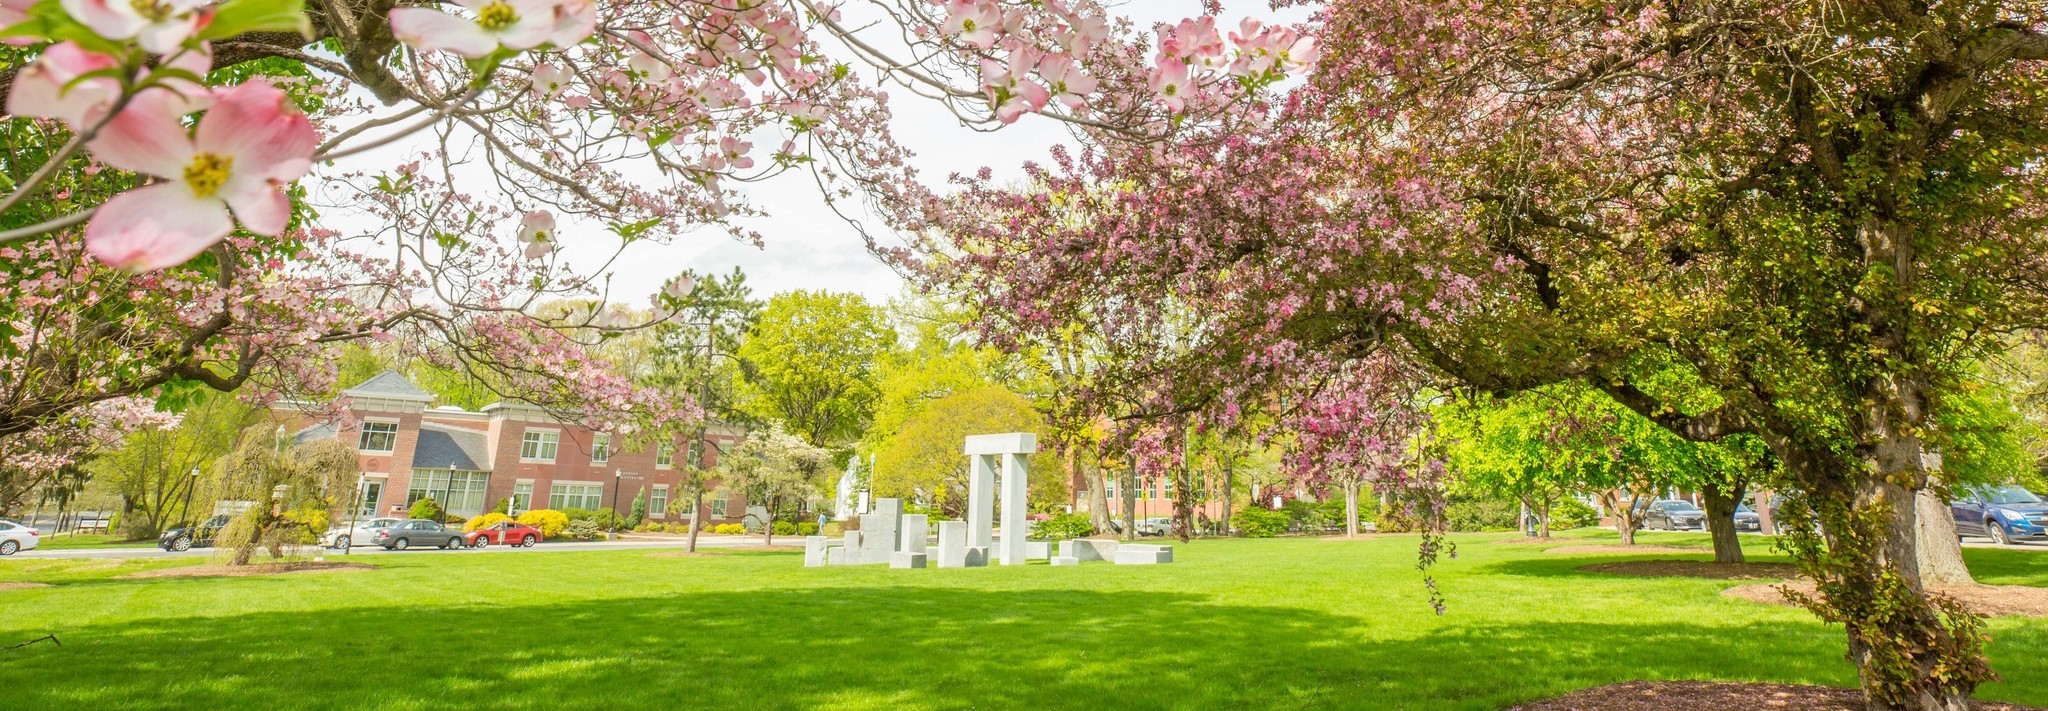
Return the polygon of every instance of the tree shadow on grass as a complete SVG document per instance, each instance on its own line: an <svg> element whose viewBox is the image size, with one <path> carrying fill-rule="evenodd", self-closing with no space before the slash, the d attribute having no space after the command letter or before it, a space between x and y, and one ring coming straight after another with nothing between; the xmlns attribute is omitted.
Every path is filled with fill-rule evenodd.
<svg viewBox="0 0 2048 711"><path fill-rule="evenodd" d="M159 620L71 630L62 646L8 656L0 670L8 708L770 708L863 707L918 708L1494 708L1603 683L1639 678L1763 679L1848 685L1853 679L1835 638L1816 638L1814 625L1759 622L1735 635L1704 635L1696 628L1654 622L1461 624L1414 636L1383 622L1291 608L1217 605L1204 595L1036 590L1016 592L877 586L680 595L521 605L433 605Z"/></svg>

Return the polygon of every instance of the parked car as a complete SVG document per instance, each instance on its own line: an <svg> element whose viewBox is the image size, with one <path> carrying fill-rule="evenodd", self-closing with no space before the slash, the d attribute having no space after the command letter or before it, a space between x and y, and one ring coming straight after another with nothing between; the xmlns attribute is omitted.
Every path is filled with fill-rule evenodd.
<svg viewBox="0 0 2048 711"><path fill-rule="evenodd" d="M168 551L184 551L196 547L205 547L213 545L218 534L228 523L231 519L229 515L216 515L195 526L189 525L180 525L164 531L159 537L159 547Z"/></svg>
<svg viewBox="0 0 2048 711"><path fill-rule="evenodd" d="M510 521L504 521L463 534L468 547L480 548L495 544L530 547L540 542L543 538L540 530L534 527Z"/></svg>
<svg viewBox="0 0 2048 711"><path fill-rule="evenodd" d="M1149 517L1137 521L1134 528L1137 534L1141 536L1153 535L1158 536L1170 535L1172 528L1172 519L1161 517Z"/></svg>
<svg viewBox="0 0 2048 711"><path fill-rule="evenodd" d="M38 547L40 534L37 529L7 520L0 520L0 555L10 555L23 550L32 550Z"/></svg>
<svg viewBox="0 0 2048 711"><path fill-rule="evenodd" d="M2019 486L2006 485L1965 488L1959 491L1951 506L1958 535L1986 535L1998 544L2009 544L2015 541L2048 538L2048 504L2035 494Z"/></svg>
<svg viewBox="0 0 2048 711"><path fill-rule="evenodd" d="M1734 529L1739 532L1760 532L1762 528L1761 516L1752 510L1745 504L1738 504L1733 516Z"/></svg>
<svg viewBox="0 0 2048 711"><path fill-rule="evenodd" d="M431 546L447 549L466 545L460 529L452 529L439 522L425 519L408 519L394 526L377 532L376 543L389 550L404 550L409 548Z"/></svg>
<svg viewBox="0 0 2048 711"><path fill-rule="evenodd" d="M1646 529L1687 530L1700 529L1704 531L1706 512L1687 500L1659 500L1651 503L1645 512L1642 527Z"/></svg>
<svg viewBox="0 0 2048 711"><path fill-rule="evenodd" d="M377 531L384 530L401 523L404 519L390 518L376 518L361 521L352 526L343 525L335 527L322 535L320 544L325 548L346 549L356 545L377 545Z"/></svg>

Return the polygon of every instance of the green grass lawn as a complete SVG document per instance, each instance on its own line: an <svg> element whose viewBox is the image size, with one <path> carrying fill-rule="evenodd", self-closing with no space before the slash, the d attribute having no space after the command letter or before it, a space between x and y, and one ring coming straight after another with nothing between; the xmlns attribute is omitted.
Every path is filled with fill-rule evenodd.
<svg viewBox="0 0 2048 711"><path fill-rule="evenodd" d="M95 549L118 548L152 548L156 545L154 541L125 541L114 535L92 534L46 534L40 537L38 549Z"/></svg>
<svg viewBox="0 0 2048 711"><path fill-rule="evenodd" d="M1797 610L1721 598L1722 580L1624 578L1578 572L1575 566L1627 556L1567 556L1471 536L1437 572L1450 606L1441 618L1429 610L1414 562L1416 538L1358 540L1207 541L1180 547L1175 565L896 571L877 567L805 569L797 553L760 553L662 559L641 551L570 552L500 551L359 557L380 571L257 578L114 580L113 575L193 561L0 561L0 581L42 581L56 587L0 592L0 645L54 632L64 641L0 654L0 706L9 709L162 708L876 708L1497 708L1585 687L1636 678L1757 680L1854 685L1841 632ZM2048 703L2048 621L2004 617L1991 622L1993 664L2006 680L1983 688L1979 698ZM2048 553L1973 549L1966 554L1985 582L2048 585ZM1699 534L1649 534L1646 543L1704 545Z"/></svg>

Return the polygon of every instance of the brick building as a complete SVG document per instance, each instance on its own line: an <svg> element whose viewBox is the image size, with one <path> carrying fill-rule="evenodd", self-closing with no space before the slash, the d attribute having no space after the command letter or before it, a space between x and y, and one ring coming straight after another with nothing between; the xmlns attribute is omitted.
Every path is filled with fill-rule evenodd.
<svg viewBox="0 0 2048 711"><path fill-rule="evenodd" d="M651 521L688 521L689 513L671 517L665 512L670 499L686 495L680 484L682 469L694 461L703 468L715 467L720 453L736 445L743 433L730 427L712 427L701 442L685 442L686 436L649 450L625 451L615 447L609 434L558 422L538 406L501 402L474 412L451 406L433 406L434 398L394 371L386 371L342 392L340 422L317 422L298 430L298 442L335 436L356 444L360 458L359 513L366 516L405 516L415 501L431 496L453 515L476 516L510 497L514 513L541 508L613 509L625 515L636 497L646 491ZM741 522L747 510L742 496L717 494L715 485L698 514L705 525Z"/></svg>

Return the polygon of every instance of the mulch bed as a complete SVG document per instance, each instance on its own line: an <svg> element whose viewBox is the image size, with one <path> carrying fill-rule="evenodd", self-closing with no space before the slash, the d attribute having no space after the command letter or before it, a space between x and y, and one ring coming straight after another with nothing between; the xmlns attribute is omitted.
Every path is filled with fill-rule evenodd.
<svg viewBox="0 0 2048 711"><path fill-rule="evenodd" d="M734 546L725 548L724 550L735 551L762 552L801 552L805 549L800 546L776 545L752 545L748 546Z"/></svg>
<svg viewBox="0 0 2048 711"><path fill-rule="evenodd" d="M288 561L284 562L254 563L241 566L217 565L202 565L160 569L115 576L115 579L133 579L191 577L242 577L290 574L347 572L377 570L377 566L355 563L328 561Z"/></svg>
<svg viewBox="0 0 2048 711"><path fill-rule="evenodd" d="M37 582L17 581L19 582L0 582L0 591L26 589L49 588L52 584Z"/></svg>
<svg viewBox="0 0 2048 711"><path fill-rule="evenodd" d="M1557 554L1674 553L1713 554L1712 550L1707 548L1646 545L1595 544L1597 545L1568 545L1545 549L1544 553Z"/></svg>
<svg viewBox="0 0 2048 711"><path fill-rule="evenodd" d="M1682 577L1736 580L1783 580L1798 577L1798 568L1793 564L1766 562L1720 563L1709 561L1677 560L1639 560L1599 563L1581 566L1577 570L1608 574L1647 577Z"/></svg>
<svg viewBox="0 0 2048 711"><path fill-rule="evenodd" d="M1581 690L1562 696L1514 707L1510 711L1727 711L1733 709L1767 709L1793 711L1862 711L1865 707L1861 690L1809 685L1688 681L1633 681ZM1973 701L1971 707L1980 711L2043 711L2039 708L2004 703Z"/></svg>
<svg viewBox="0 0 2048 711"><path fill-rule="evenodd" d="M654 553L649 554L645 557L654 558L687 558L711 556L719 556L728 555L724 549L718 550L702 550L694 552L686 551L674 551Z"/></svg>
<svg viewBox="0 0 2048 711"><path fill-rule="evenodd" d="M1971 609L1987 616L2018 616L2041 617L2048 616L2048 588L2011 585L1934 586L1935 592L1958 600ZM1786 599L1779 588L1783 586L1808 594L1814 593L1814 586L1808 581L1799 580L1778 584L1763 584L1732 587L1723 591L1722 595L1762 603L1792 606L1797 605Z"/></svg>
<svg viewBox="0 0 2048 711"><path fill-rule="evenodd" d="M1520 536L1492 540L1491 544L1514 545L1559 545L1565 543L1564 539Z"/></svg>

